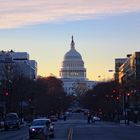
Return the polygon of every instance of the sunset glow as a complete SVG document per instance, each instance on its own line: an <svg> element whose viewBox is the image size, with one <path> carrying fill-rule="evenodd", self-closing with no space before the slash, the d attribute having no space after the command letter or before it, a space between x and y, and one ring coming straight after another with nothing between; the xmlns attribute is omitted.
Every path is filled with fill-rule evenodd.
<svg viewBox="0 0 140 140"><path fill-rule="evenodd" d="M31 59L35 59L38 63L38 75L47 76L53 74L59 77L59 72L64 55L70 48L71 36L74 35L75 45L77 51L81 54L84 61L87 69L87 78L94 80L98 80L111 78L114 72L108 72L109 69L114 69L114 58L126 57L126 55L135 51L140 51L140 5L140 1L138 0L117 0L118 1L110 0L73 0L69 1L65 0L19 0L0 0L0 50L9 50L29 52Z"/></svg>

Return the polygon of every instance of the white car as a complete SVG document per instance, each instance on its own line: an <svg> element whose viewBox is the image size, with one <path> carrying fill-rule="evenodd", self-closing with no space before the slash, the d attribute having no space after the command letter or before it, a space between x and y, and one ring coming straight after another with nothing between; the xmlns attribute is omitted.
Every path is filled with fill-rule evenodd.
<svg viewBox="0 0 140 140"><path fill-rule="evenodd" d="M101 119L99 117L95 116L93 116L93 120L96 121L100 121Z"/></svg>

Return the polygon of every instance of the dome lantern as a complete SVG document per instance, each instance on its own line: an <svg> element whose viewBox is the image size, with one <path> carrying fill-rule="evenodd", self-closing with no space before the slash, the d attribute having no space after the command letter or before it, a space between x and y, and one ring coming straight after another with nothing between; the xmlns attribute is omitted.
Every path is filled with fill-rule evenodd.
<svg viewBox="0 0 140 140"><path fill-rule="evenodd" d="M71 47L71 49L75 49L75 43L74 42L73 37L72 35Z"/></svg>

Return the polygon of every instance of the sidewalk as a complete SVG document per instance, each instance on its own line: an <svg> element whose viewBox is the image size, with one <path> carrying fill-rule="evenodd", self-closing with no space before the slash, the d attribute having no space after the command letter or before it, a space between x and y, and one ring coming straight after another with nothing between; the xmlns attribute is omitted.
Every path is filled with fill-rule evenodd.
<svg viewBox="0 0 140 140"><path fill-rule="evenodd" d="M134 121L129 121L129 125L136 126L140 126L140 121L136 123L132 122ZM125 124L125 120L120 120L120 124L128 125L127 123L127 119Z"/></svg>
<svg viewBox="0 0 140 140"><path fill-rule="evenodd" d="M134 125L140 127L140 122L137 123L137 124Z"/></svg>

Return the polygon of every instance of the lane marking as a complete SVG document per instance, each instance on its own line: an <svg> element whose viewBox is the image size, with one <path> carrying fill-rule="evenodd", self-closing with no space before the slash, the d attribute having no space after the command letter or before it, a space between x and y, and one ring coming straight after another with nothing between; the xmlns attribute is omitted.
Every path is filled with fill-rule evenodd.
<svg viewBox="0 0 140 140"><path fill-rule="evenodd" d="M74 128L70 127L68 133L68 140L72 140L73 138L73 129Z"/></svg>

